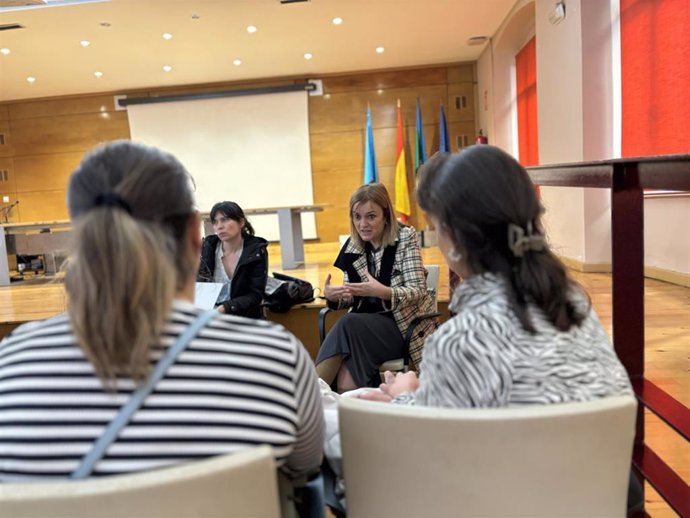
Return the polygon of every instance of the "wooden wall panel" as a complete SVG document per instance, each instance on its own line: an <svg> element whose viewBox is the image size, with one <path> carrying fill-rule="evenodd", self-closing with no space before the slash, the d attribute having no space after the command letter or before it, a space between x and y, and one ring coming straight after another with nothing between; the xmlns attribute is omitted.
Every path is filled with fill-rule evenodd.
<svg viewBox="0 0 690 518"><path fill-rule="evenodd" d="M57 117L65 115L88 114L110 112L115 111L114 100L113 95L98 95L96 96L89 96L58 98L43 100L17 102L9 105L9 114L11 120L17 120L41 117Z"/></svg>
<svg viewBox="0 0 690 518"><path fill-rule="evenodd" d="M12 139L10 126L10 122L6 120L0 120L0 135L3 135L0 139L0 157L9 157L14 155L14 148L12 144Z"/></svg>
<svg viewBox="0 0 690 518"><path fill-rule="evenodd" d="M447 82L450 83L469 82L471 83L476 81L476 74L474 65L470 63L462 64L447 67Z"/></svg>
<svg viewBox="0 0 690 518"><path fill-rule="evenodd" d="M323 77L323 85L324 93L349 92L394 88L417 88L424 85L443 85L448 82L446 67L434 67L430 68L424 68L401 70L383 71Z"/></svg>
<svg viewBox="0 0 690 518"><path fill-rule="evenodd" d="M15 210L18 210L20 221L24 222L35 221L48 221L69 219L66 203L66 189L52 190L25 192L18 195L20 203Z"/></svg>
<svg viewBox="0 0 690 518"><path fill-rule="evenodd" d="M476 134L475 124L473 120L466 122L453 122L448 124L448 128L450 136L452 152L455 152L467 145L473 145Z"/></svg>
<svg viewBox="0 0 690 518"><path fill-rule="evenodd" d="M45 117L11 120L12 137L16 156L84 151L88 150L100 143L122 138L129 138L129 129L126 111L125 112L79 114L56 117Z"/></svg>
<svg viewBox="0 0 690 518"><path fill-rule="evenodd" d="M327 76L322 77L325 96L309 96L310 139L315 203L329 204L329 208L316 215L318 233L322 241L335 241L339 235L349 233L348 204L350 195L362 182L365 129L367 103L371 106L376 150L380 179L393 195L396 154L396 101L401 98L407 161L409 189L414 190L414 155L416 98L420 99L428 156L438 150L439 130L439 107L442 102L446 109L453 149L457 149L456 135L465 134L474 137L474 100L467 99L469 111L459 112L453 108L455 95L474 95L474 64L447 65L403 70L388 70ZM17 102L0 105L0 130L5 126L10 136L9 146L0 156L12 159L14 186L10 193L21 201L16 216L21 221L66 219L65 195L67 178L85 152L100 142L130 137L126 111L114 111L112 95L100 94L91 96L71 97ZM155 96L189 92L205 92L300 82L305 79L290 77L231 83L182 86L130 92L129 97ZM423 229L425 223L411 193L413 209L411 224Z"/></svg>
<svg viewBox="0 0 690 518"><path fill-rule="evenodd" d="M397 100L400 98L404 123L415 125L416 99L419 95L423 119L434 111L438 111L439 103L447 98L447 85L434 85L415 88L394 88L382 90L370 90L354 93L347 93L327 94L323 96L310 98L309 109L310 133L328 133L363 129L366 118L367 105L371 105L372 115L372 124L373 128L388 127L395 127L397 114Z"/></svg>
<svg viewBox="0 0 690 518"><path fill-rule="evenodd" d="M14 173L13 158L9 157L2 157L0 160L0 207L5 207L16 202L17 200L16 182ZM19 222L19 216L16 208L12 208L7 216L7 221L12 222ZM0 215L0 222L5 222L5 214L3 211ZM4 171L7 171L7 178L5 181L5 175ZM6 196L8 201L3 201Z"/></svg>
<svg viewBox="0 0 690 518"><path fill-rule="evenodd" d="M61 153L46 155L20 156L15 158L14 165L16 180L16 189L18 193L42 190L62 190L66 188L69 176L80 162L85 153L79 152Z"/></svg>
<svg viewBox="0 0 690 518"><path fill-rule="evenodd" d="M454 83L448 85L447 113L448 121L475 121L475 96L474 92L475 88L475 83Z"/></svg>

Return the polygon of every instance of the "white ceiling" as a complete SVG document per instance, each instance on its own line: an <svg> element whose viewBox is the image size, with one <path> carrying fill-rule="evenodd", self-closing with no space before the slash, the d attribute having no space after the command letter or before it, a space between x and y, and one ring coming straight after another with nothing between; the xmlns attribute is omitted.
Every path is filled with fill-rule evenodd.
<svg viewBox="0 0 690 518"><path fill-rule="evenodd" d="M10 48L10 54L0 54L0 101L97 92L113 92L144 88L288 76L318 77L322 74L476 60L485 46L467 46L468 37L494 34L517 0L312 0L304 3L280 4L279 0L112 0L107 2L0 12L0 24L20 23L25 29L0 32L0 48ZM330 22L336 16L345 20L339 27ZM248 24L259 28L253 35L246 31ZM166 42L161 35L170 32L174 37ZM92 43L86 49L80 45L82 39ZM379 45L386 49L381 55L374 51ZM172 72L163 72L163 65L173 66ZM314 55L308 62L303 56L307 51ZM233 66L233 59L242 59L241 66ZM104 73L100 80L93 75L96 70ZM29 75L37 79L32 85L26 81Z"/></svg>

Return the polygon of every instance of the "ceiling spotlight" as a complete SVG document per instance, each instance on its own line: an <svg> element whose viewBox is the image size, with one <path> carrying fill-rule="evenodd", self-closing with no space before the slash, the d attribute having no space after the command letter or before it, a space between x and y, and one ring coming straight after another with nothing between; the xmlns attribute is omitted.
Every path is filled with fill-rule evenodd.
<svg viewBox="0 0 690 518"><path fill-rule="evenodd" d="M0 53L4 55L6 55L10 54L10 49L8 48L0 48Z"/></svg>
<svg viewBox="0 0 690 518"><path fill-rule="evenodd" d="M33 84L36 80L36 78L32 76L30 76L26 78L27 82L30 82L28 83Z"/></svg>
<svg viewBox="0 0 690 518"><path fill-rule="evenodd" d="M304 57L306 60L310 60L314 57L313 56L311 53L306 53L305 52Z"/></svg>
<svg viewBox="0 0 690 518"><path fill-rule="evenodd" d="M166 40L171 40L173 37L174 36L170 33L166 33L168 32L164 33L163 32L162 38Z"/></svg>
<svg viewBox="0 0 690 518"><path fill-rule="evenodd" d="M332 19L332 23L335 25L340 25L343 23L343 19L340 17L336 17Z"/></svg>
<svg viewBox="0 0 690 518"><path fill-rule="evenodd" d="M256 32L257 31L257 27L252 25L248 25L246 29L248 33L252 34Z"/></svg>
<svg viewBox="0 0 690 518"><path fill-rule="evenodd" d="M103 72L99 71L95 71L94 74L95 77L97 78L101 78L103 76Z"/></svg>
<svg viewBox="0 0 690 518"><path fill-rule="evenodd" d="M233 60L233 65L238 66L239 66L243 63L242 62L240 59L237 59Z"/></svg>
<svg viewBox="0 0 690 518"><path fill-rule="evenodd" d="M91 45L89 40L81 40L80 43L81 46L85 48Z"/></svg>
<svg viewBox="0 0 690 518"><path fill-rule="evenodd" d="M162 68L165 72L169 72L172 71L172 66L168 65L164 65Z"/></svg>
<svg viewBox="0 0 690 518"><path fill-rule="evenodd" d="M377 53L382 54L385 50L385 48L380 46L381 47L377 47L375 50Z"/></svg>

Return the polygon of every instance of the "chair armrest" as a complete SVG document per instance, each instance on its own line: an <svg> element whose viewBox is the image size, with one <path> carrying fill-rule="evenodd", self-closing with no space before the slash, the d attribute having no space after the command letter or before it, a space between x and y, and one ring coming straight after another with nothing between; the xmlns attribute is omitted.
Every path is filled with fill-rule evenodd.
<svg viewBox="0 0 690 518"><path fill-rule="evenodd" d="M406 368L409 364L410 358L409 346L414 333L415 328L422 322L431 319L436 319L441 316L441 312L434 312L416 316L411 322L405 334L404 339L404 364ZM436 327L438 327L438 322L436 322Z"/></svg>
<svg viewBox="0 0 690 518"><path fill-rule="evenodd" d="M332 311L333 311L330 307L326 306L319 311L318 324L319 339L319 343L322 344L325 338L325 334L326 334L325 330L326 320L327 314Z"/></svg>

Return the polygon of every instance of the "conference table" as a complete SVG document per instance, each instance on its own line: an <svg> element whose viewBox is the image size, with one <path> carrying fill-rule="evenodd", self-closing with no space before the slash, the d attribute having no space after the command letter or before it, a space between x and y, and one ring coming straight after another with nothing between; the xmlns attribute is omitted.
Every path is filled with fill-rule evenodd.
<svg viewBox="0 0 690 518"><path fill-rule="evenodd" d="M45 264L46 272L55 273L58 267L55 263L54 256L55 252L64 251L68 249L71 232L71 220L57 220L53 221L18 223L0 223L0 286L8 286L10 282L8 254L29 255L46 255Z"/></svg>
<svg viewBox="0 0 690 518"><path fill-rule="evenodd" d="M0 287L10 285L10 280L8 254L37 255L45 255L52 258L55 252L67 251L71 232L71 220L57 220L56 221L17 223L0 223ZM246 215L258 215L277 214L279 223L279 240L281 248L282 269L294 269L304 263L304 243L301 225L301 214L307 212L321 212L326 205L316 205L300 205L279 207L248 209L243 210ZM212 234L213 230L208 213L202 213L206 235ZM55 271L56 266L46 261L47 271Z"/></svg>

